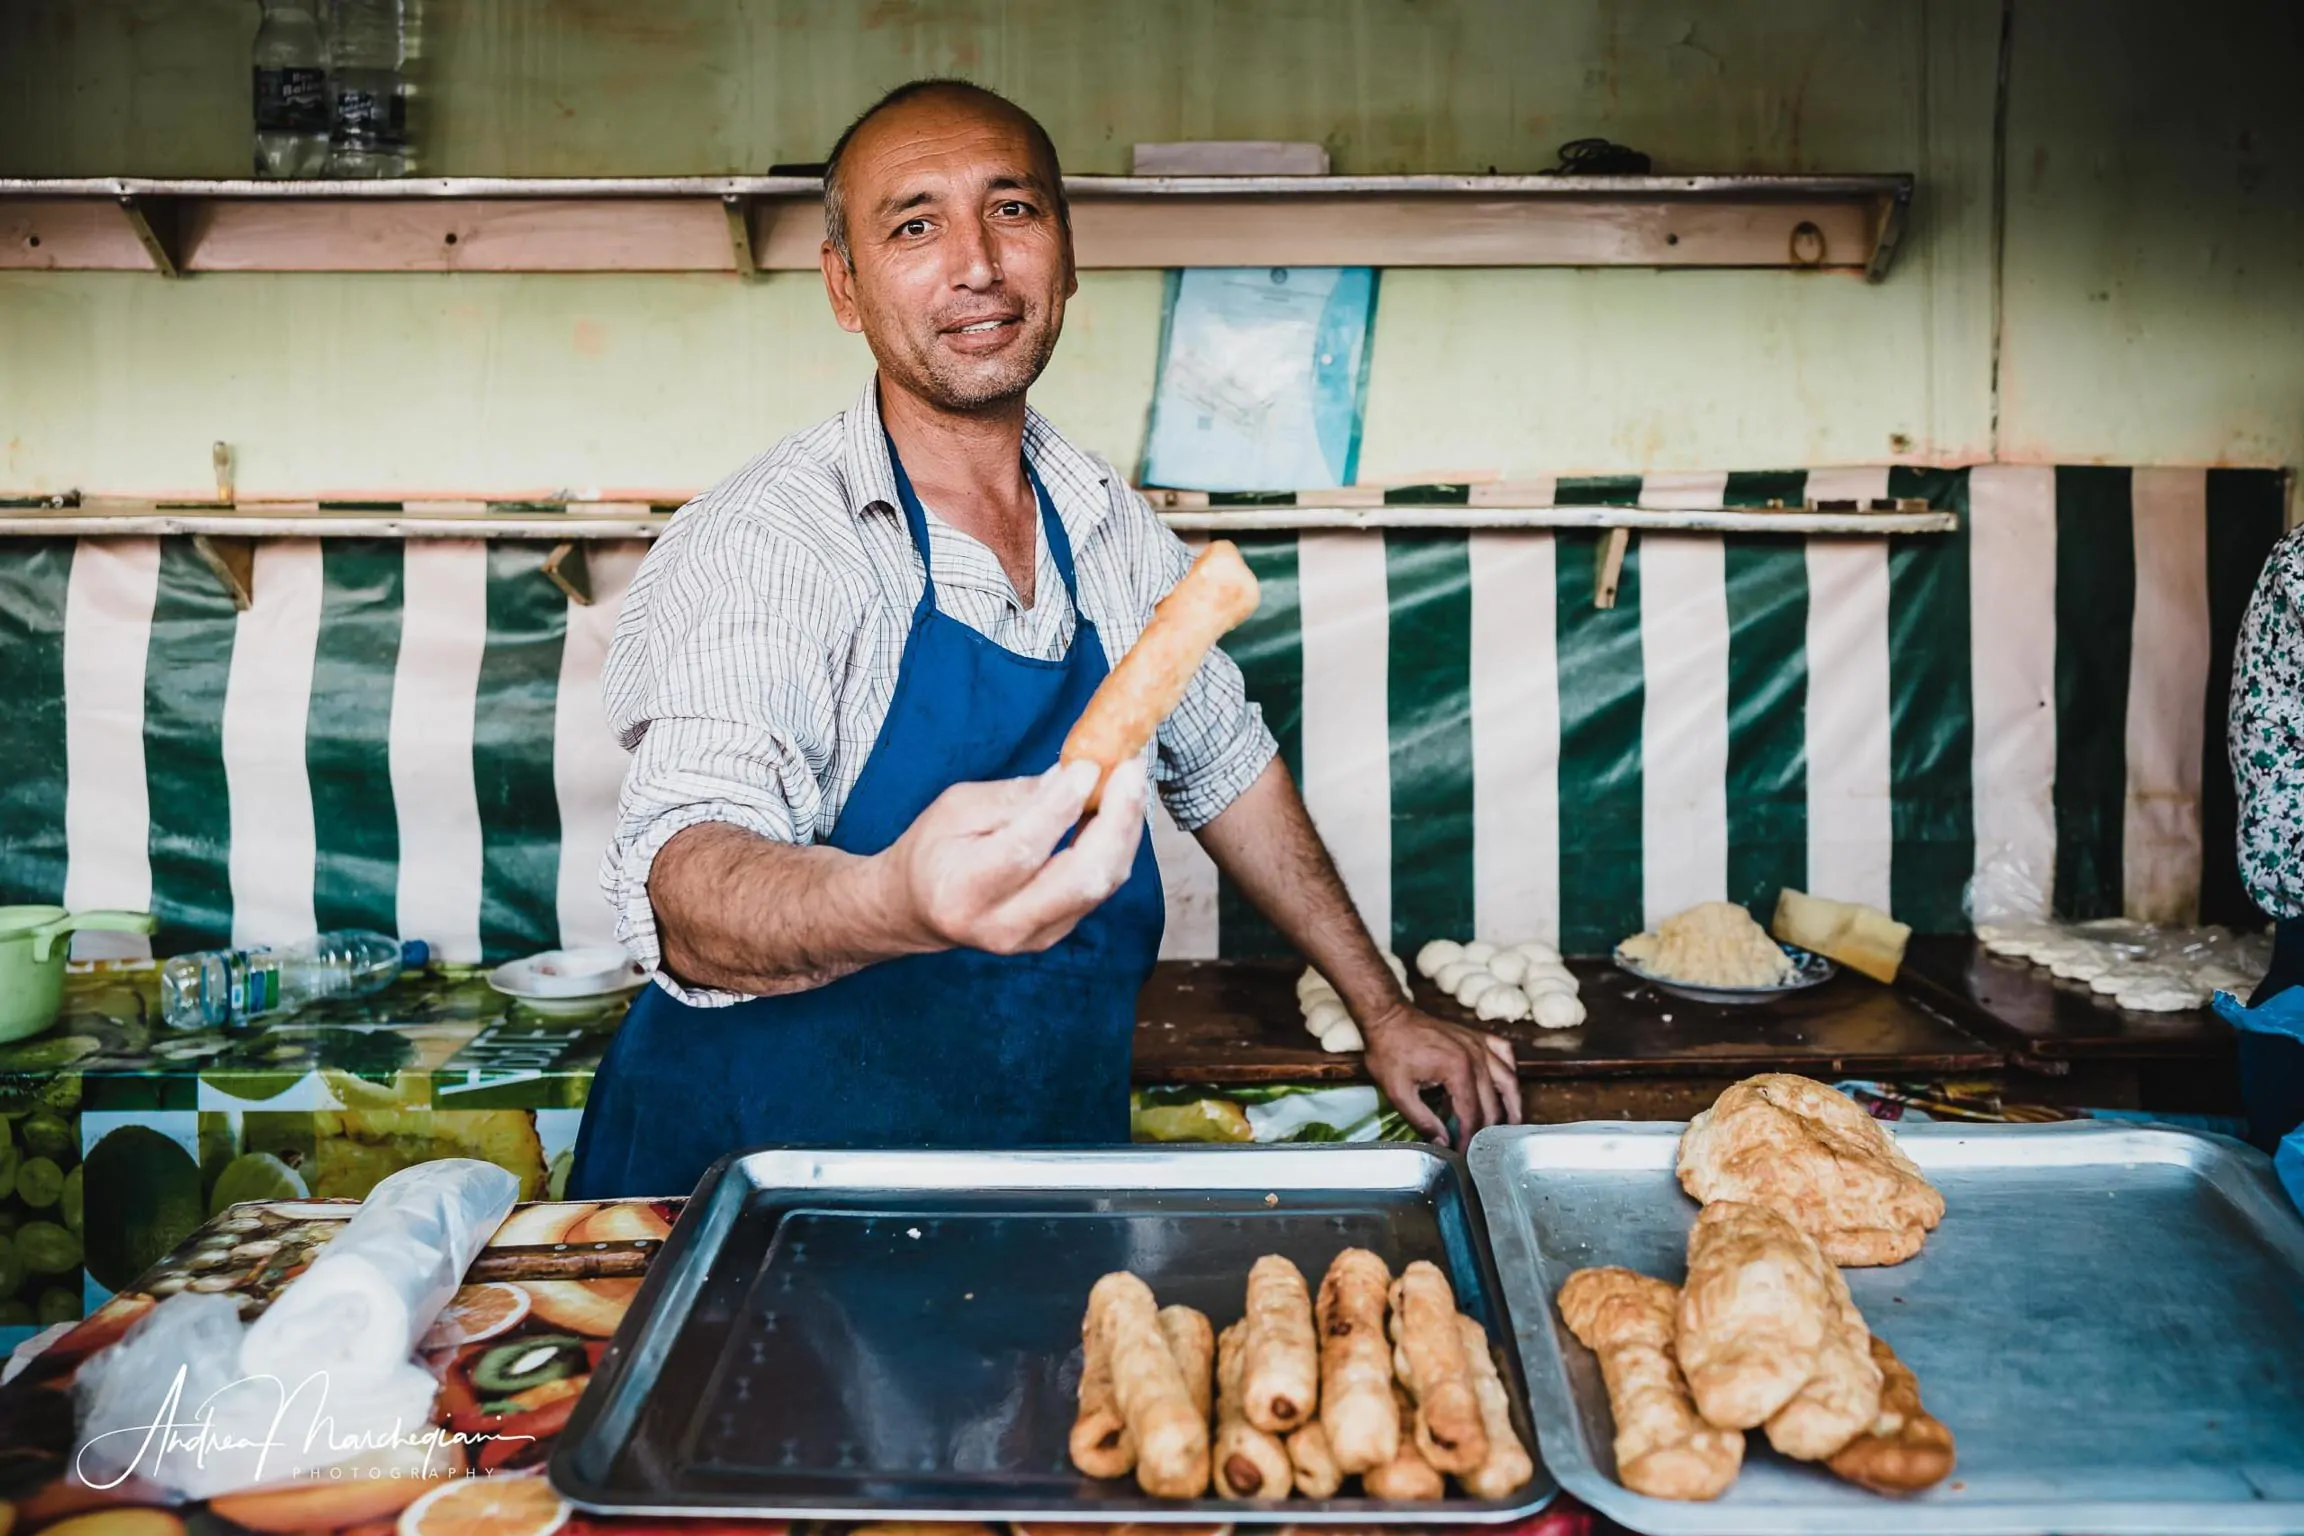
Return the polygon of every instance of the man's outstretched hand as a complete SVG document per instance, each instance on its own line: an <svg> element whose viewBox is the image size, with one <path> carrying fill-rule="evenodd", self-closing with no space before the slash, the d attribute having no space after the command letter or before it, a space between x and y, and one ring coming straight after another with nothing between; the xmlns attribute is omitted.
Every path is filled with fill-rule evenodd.
<svg viewBox="0 0 2304 1536"><path fill-rule="evenodd" d="M1403 1002L1388 1013L1361 1022L1367 1071L1387 1099L1411 1126L1440 1146L1452 1146L1441 1119L1422 1101L1421 1089L1434 1085L1445 1090L1464 1143L1485 1126L1520 1122L1523 1104L1509 1040L1435 1018Z"/></svg>

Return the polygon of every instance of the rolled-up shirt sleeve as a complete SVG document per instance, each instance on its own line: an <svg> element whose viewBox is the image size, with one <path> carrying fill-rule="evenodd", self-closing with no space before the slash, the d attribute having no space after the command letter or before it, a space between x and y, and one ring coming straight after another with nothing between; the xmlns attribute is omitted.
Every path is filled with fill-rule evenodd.
<svg viewBox="0 0 2304 1536"><path fill-rule="evenodd" d="M773 840L798 844L813 841L822 803L822 782L837 724L837 686L826 636L838 633L839 584L807 548L752 511L700 508L696 522L666 533L637 577L613 639L603 681L610 722L632 755L601 877L626 948L676 996L695 1005L720 1006L740 1000L739 994L684 987L661 971L662 947L648 886L655 858L679 832L708 821L729 824Z"/></svg>
<svg viewBox="0 0 2304 1536"><path fill-rule="evenodd" d="M1162 799L1179 828L1192 832L1212 821L1262 774L1279 750L1258 705L1248 699L1240 667L1220 648L1212 650L1189 684L1181 701L1157 732L1154 778ZM1187 571L1193 558L1191 550L1130 492L1144 519L1152 525L1146 608L1169 592Z"/></svg>

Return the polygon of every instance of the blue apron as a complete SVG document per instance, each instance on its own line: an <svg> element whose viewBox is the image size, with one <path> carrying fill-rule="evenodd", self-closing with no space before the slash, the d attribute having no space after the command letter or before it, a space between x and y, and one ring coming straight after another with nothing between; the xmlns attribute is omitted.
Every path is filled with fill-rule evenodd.
<svg viewBox="0 0 2304 1536"><path fill-rule="evenodd" d="M1125 1143L1129 1137L1128 1081L1138 993L1156 958L1165 918L1159 877L1147 837L1123 886L1047 952L1005 957L963 949L885 960L816 989L708 1009L685 1005L654 984L644 990L607 1051L585 1107L567 1193L580 1199L685 1194L713 1161L731 1150L773 1143L830 1147L994 1147ZM1068 655L1048 662L1018 655L937 609L925 514L891 442L890 463L924 578L887 717L827 844L861 856L881 853L951 784L1035 775L1053 765L1066 735L1109 668L1096 627L1079 610L1072 547L1039 477L1025 465L1076 625Z"/></svg>

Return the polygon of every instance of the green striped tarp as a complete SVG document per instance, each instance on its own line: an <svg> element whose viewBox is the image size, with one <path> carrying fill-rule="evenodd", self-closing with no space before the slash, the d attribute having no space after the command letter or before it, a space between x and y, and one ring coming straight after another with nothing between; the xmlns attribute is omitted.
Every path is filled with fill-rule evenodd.
<svg viewBox="0 0 2304 1536"><path fill-rule="evenodd" d="M1614 610L1591 605L1595 532L1358 532L1241 536L1267 599L1231 644L1370 926L1401 949L1436 934L1549 935L1588 952L1691 902L1725 895L1765 912L1784 883L1887 907L1924 930L1960 929L1967 880L1987 863L2027 870L2064 914L2249 919L2231 864L2232 803L2221 738L2230 649L2255 573L2282 525L2285 483L2279 471L1990 466L1955 470L1851 469L1558 481L1557 501L1673 507L1915 495L1964 514L1959 534L1875 539L1641 535L1633 543ZM0 665L15 713L0 741L0 900L152 908L163 920L156 951L362 925L427 939L449 959L495 958L612 935L595 879L624 763L602 717L597 681L617 601L644 546L593 547L594 606L571 605L541 574L542 544L278 540L258 545L254 607L236 614L184 540L89 540L0 544ZM1186 838L1155 816L1173 956L1257 955L1284 947Z"/></svg>

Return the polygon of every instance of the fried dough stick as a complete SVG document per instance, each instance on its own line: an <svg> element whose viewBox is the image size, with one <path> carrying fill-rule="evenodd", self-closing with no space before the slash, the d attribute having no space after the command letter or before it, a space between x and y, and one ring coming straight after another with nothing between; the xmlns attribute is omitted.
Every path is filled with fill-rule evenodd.
<svg viewBox="0 0 2304 1536"><path fill-rule="evenodd" d="M1285 1446L1294 1469L1296 1491L1311 1499L1326 1499L1334 1496L1340 1487L1344 1476L1336 1460L1322 1419L1316 1419L1285 1439Z"/></svg>
<svg viewBox="0 0 2304 1536"><path fill-rule="evenodd" d="M1876 1493L1898 1496L1928 1487L1948 1476L1955 1463L1955 1441L1951 1431L1922 1407L1916 1376L1876 1334L1869 1339L1872 1358L1883 1377L1879 1415L1870 1427L1828 1459L1826 1464L1836 1475Z"/></svg>
<svg viewBox="0 0 2304 1536"><path fill-rule="evenodd" d="M1212 1412L1216 1337L1208 1317L1190 1306L1172 1305L1160 1308L1156 1320L1197 1412L1205 1420Z"/></svg>
<svg viewBox="0 0 2304 1536"><path fill-rule="evenodd" d="M1392 1327L1397 1375L1414 1397L1414 1438L1419 1455L1436 1470L1462 1475L1479 1469L1488 1455L1487 1437L1457 1322L1458 1315L1447 1279L1435 1265L1421 1260L1410 1263L1391 1287Z"/></svg>
<svg viewBox="0 0 2304 1536"><path fill-rule="evenodd" d="M1300 1270L1284 1256L1266 1255L1258 1259L1249 1273L1242 1326L1244 1415L1250 1423L1270 1434L1286 1434L1309 1420L1319 1404L1318 1361L1310 1294Z"/></svg>
<svg viewBox="0 0 2304 1536"><path fill-rule="evenodd" d="M1509 1399L1489 1348L1488 1337L1479 1322L1459 1314L1458 1325L1488 1441L1488 1454L1480 1466L1458 1478L1467 1492L1480 1499L1501 1500L1530 1480L1535 1470L1531 1459L1511 1426Z"/></svg>
<svg viewBox="0 0 2304 1536"><path fill-rule="evenodd" d="M1700 1416L1674 1356L1675 1321L1681 1297L1674 1286L1623 1268L1582 1269L1568 1276L1557 1297L1563 1319L1574 1336L1599 1358L1615 1426L1614 1445L1618 1481L1629 1490L1653 1497L1680 1500L1708 1500L1720 1496L1738 1476L1744 1447L1743 1434L1710 1426Z"/></svg>
<svg viewBox="0 0 2304 1536"><path fill-rule="evenodd" d="M1069 1454L1075 1467L1092 1478L1117 1478L1135 1467L1136 1448L1114 1394L1109 1360L1093 1326L1095 1314L1093 1305L1082 1323L1084 1362L1078 1390L1078 1411L1069 1438ZM1155 1318L1195 1405L1205 1415L1208 1409L1213 1341L1209 1320L1193 1308L1178 1305L1162 1308Z"/></svg>
<svg viewBox="0 0 2304 1536"><path fill-rule="evenodd" d="M1399 1423L1392 1399L1393 1367L1385 1326L1391 1275L1382 1258L1364 1249L1347 1248L1332 1261L1321 1283L1317 1303L1321 1375L1320 1444L1329 1452L1338 1473L1359 1473L1391 1461L1397 1452Z"/></svg>
<svg viewBox="0 0 2304 1536"><path fill-rule="evenodd" d="M1296 1481L1290 1456L1280 1440L1247 1421L1243 1408L1243 1324L1236 1323L1219 1334L1216 1347L1217 1427L1213 1456L1214 1492L1219 1497L1274 1499L1285 1497Z"/></svg>
<svg viewBox="0 0 2304 1536"><path fill-rule="evenodd" d="M1102 1277L1090 1293L1091 1326L1102 1341L1117 1402L1137 1448L1136 1475L1140 1486L1155 1497L1195 1497L1208 1486L1209 1428L1160 1329L1153 1294L1140 1278L1121 1270Z"/></svg>
<svg viewBox="0 0 2304 1536"><path fill-rule="evenodd" d="M1384 1464L1370 1469L1362 1475L1362 1487L1369 1497L1390 1501L1425 1501L1441 1499L1445 1491L1445 1479L1422 1455L1410 1427L1416 1411L1406 1388L1395 1382L1392 1390L1399 1427L1396 1455Z"/></svg>
<svg viewBox="0 0 2304 1536"><path fill-rule="evenodd" d="M1142 752L1171 712L1221 636L1255 611L1259 601L1258 582L1232 542L1217 540L1209 544L1174 588L1156 605L1150 621L1093 694L1060 749L1059 761L1089 760L1098 764L1106 778L1115 766ZM1085 808L1095 811L1105 781L1101 777Z"/></svg>

